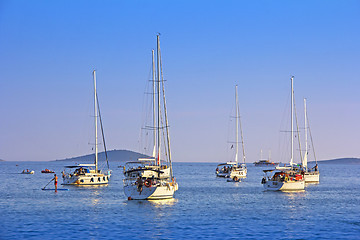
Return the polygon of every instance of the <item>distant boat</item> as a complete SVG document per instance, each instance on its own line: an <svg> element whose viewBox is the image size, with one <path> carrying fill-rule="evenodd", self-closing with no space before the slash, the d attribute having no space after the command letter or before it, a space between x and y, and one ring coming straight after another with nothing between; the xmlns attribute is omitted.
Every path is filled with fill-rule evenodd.
<svg viewBox="0 0 360 240"><path fill-rule="evenodd" d="M308 162L308 140L307 136L308 130L310 133L311 141L313 146L311 133L309 124L308 123L307 113L306 104L306 99L304 99L304 106L305 126L305 152L304 156L302 160L301 172L304 177L306 183L317 183L319 182L320 174L316 158L315 151L314 153L315 161L316 165L311 169L309 169L307 164ZM312 147L312 148L314 152L314 147Z"/></svg>
<svg viewBox="0 0 360 240"><path fill-rule="evenodd" d="M25 174L32 174L36 173L32 170L27 169L25 170L24 170L20 173Z"/></svg>
<svg viewBox="0 0 360 240"><path fill-rule="evenodd" d="M272 162L270 159L270 151L269 154L269 159L266 159L266 160L262 158L262 149L261 151L261 156L259 161L255 162L254 163L255 166L263 167L264 166L277 166L280 164L278 163Z"/></svg>
<svg viewBox="0 0 360 240"><path fill-rule="evenodd" d="M236 140L235 142L236 146L235 161L233 162L228 162L219 164L216 169L216 173L217 177L221 177L230 178L234 180L234 181L238 181L242 178L246 178L247 174L247 170L245 160L245 153L243 137L239 111L238 93L237 88L237 84L235 87L235 99L236 117L235 115L236 123ZM239 126L240 124L241 139L243 154L243 162L242 164L238 163L239 145Z"/></svg>
<svg viewBox="0 0 360 240"><path fill-rule="evenodd" d="M94 85L94 103L95 125L95 145L94 164L78 164L67 166L65 166L65 170L62 173L63 182L62 185L95 185L108 184L111 175L111 171L109 167L104 135L99 105L96 88L96 73L94 69L93 73ZM105 172L99 169L98 164L98 118L100 121L102 137L104 146L107 166L108 170Z"/></svg>
<svg viewBox="0 0 360 240"><path fill-rule="evenodd" d="M170 139L165 96L164 79L163 81L162 73L160 43L160 35L157 35L157 74L156 76L154 50L152 51L153 81L152 79L153 87L153 110L153 126L148 128L153 129L154 145L152 157L148 158L139 158L138 161L127 162L124 167L124 192L128 199L129 200L143 200L166 199L173 198L174 194L178 189L178 185L173 175L171 153L170 148ZM161 149L164 148L164 156L161 156ZM160 86L162 87L162 91L160 90ZM164 135L164 139L160 138ZM162 160L163 157L167 160ZM163 99L161 102L161 95Z"/></svg>
<svg viewBox="0 0 360 240"><path fill-rule="evenodd" d="M293 122L294 106L294 102L293 77L291 77L291 151L290 166L280 167L273 169L267 170L263 170L265 175L261 182L265 190L276 191L289 191L304 190L305 182L303 177L294 167L293 158L294 160L294 139Z"/></svg>
<svg viewBox="0 0 360 240"><path fill-rule="evenodd" d="M41 173L56 173L54 171L47 169L43 170L42 169Z"/></svg>

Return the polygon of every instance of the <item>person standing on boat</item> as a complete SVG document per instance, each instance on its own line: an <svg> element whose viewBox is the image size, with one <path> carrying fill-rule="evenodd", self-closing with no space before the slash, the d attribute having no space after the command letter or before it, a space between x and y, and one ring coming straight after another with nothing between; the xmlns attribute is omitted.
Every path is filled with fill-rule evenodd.
<svg viewBox="0 0 360 240"><path fill-rule="evenodd" d="M140 192L141 194L143 186L143 182L140 176L139 176L135 184L137 185L139 193Z"/></svg>

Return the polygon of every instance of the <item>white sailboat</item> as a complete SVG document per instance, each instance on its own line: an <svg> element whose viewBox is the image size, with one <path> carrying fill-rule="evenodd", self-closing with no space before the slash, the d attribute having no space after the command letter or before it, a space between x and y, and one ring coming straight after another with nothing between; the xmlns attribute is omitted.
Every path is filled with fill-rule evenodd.
<svg viewBox="0 0 360 240"><path fill-rule="evenodd" d="M173 198L174 194L178 189L178 185L173 175L171 154L170 147L170 139L166 106L164 82L162 75L160 44L160 35L157 35L157 72L155 69L155 63L154 50L152 51L153 81L153 129L154 144L153 153L151 158L146 158L138 159L138 161L126 163L124 167L124 192L128 199L129 200L143 200L166 199ZM164 156L166 160L162 160L161 149L164 150ZM163 100L161 102L161 96L163 96ZM164 138L160 138L163 133ZM162 145L160 141L165 141Z"/></svg>
<svg viewBox="0 0 360 240"><path fill-rule="evenodd" d="M290 166L284 167L278 167L274 169L267 170L263 170L265 174L262 180L263 187L267 190L274 191L291 191L304 190L305 182L303 176L299 172L295 170L293 161L294 155L294 139L293 122L294 106L294 102L293 77L291 77L291 153Z"/></svg>
<svg viewBox="0 0 360 240"><path fill-rule="evenodd" d="M95 157L94 164L80 164L65 166L65 170L62 173L63 182L62 185L95 185L108 184L111 175L111 171L109 167L106 148L105 141L102 124L100 111L96 87L96 73L94 69L93 73L94 85L94 102L95 124ZM105 153L108 170L104 172L98 168L98 119L100 119L102 137L105 150Z"/></svg>
<svg viewBox="0 0 360 240"><path fill-rule="evenodd" d="M237 84L235 87L235 99L236 117L235 115L236 123L236 143L235 141L236 146L235 161L233 162L229 162L223 163L218 165L216 169L216 175L219 177L231 178L234 181L238 181L242 178L246 178L247 174L247 170L245 160L245 153L243 137L239 111L238 93L237 88ZM241 139L243 154L243 162L242 164L238 163L239 147L239 127L240 125Z"/></svg>
<svg viewBox="0 0 360 240"><path fill-rule="evenodd" d="M301 172L304 178L306 183L317 183L319 182L320 174L318 167L315 153L314 152L315 161L316 165L311 169L309 169L307 164L308 162L308 139L307 134L309 129L310 132L310 128L308 126L307 110L306 105L306 100L304 97L304 106L305 126L305 152L304 156L302 160L302 172ZM312 136L311 138L311 143L312 141Z"/></svg>

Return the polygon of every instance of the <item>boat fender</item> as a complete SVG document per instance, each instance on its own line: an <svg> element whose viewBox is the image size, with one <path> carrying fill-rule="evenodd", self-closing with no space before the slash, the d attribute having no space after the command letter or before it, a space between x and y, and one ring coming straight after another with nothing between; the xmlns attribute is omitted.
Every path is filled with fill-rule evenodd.
<svg viewBox="0 0 360 240"><path fill-rule="evenodd" d="M151 179L146 179L144 183L145 186L149 188L149 186L150 188L152 184Z"/></svg>
<svg viewBox="0 0 360 240"><path fill-rule="evenodd" d="M261 183L264 184L266 183L266 179L264 178L263 177Z"/></svg>

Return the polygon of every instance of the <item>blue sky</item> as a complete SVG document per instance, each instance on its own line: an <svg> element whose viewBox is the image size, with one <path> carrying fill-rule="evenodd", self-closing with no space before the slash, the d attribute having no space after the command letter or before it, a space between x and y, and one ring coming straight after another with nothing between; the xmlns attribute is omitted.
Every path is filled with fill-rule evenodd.
<svg viewBox="0 0 360 240"><path fill-rule="evenodd" d="M318 160L342 157L359 157L360 87L360 1L116 1L1 1L0 3L0 109L1 113L0 130L0 158L11 161L36 160L42 161L65 158L91 153L92 130L92 70L97 69L98 90L108 148L140 151L139 142L144 94L151 67L151 49L156 47L156 33L161 32L161 44L171 131L173 161L200 161L221 162L230 160L228 142L232 137L229 131L229 119L234 103L234 85L239 84L239 96L247 160L254 163L260 156L260 148L266 153L271 149L273 161L288 161L289 146L281 143L290 138L280 130L288 130L290 82L290 76L295 75L295 94L298 111L299 123L303 124L303 97L308 98L308 111Z"/></svg>

